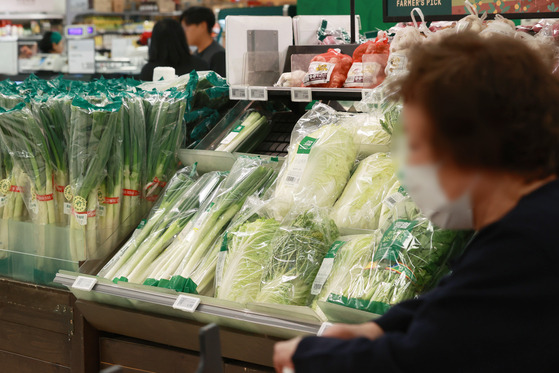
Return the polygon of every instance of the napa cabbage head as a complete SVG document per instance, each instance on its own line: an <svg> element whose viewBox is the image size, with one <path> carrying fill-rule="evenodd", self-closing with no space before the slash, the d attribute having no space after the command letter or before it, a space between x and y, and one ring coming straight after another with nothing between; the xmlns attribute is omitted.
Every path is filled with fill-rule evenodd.
<svg viewBox="0 0 559 373"><path fill-rule="evenodd" d="M331 216L339 228L369 229L373 230L378 228L382 207L382 203L387 191L395 182L395 169L390 155L386 153L376 153L361 161L348 183L339 199L335 204L331 213Z"/></svg>
<svg viewBox="0 0 559 373"><path fill-rule="evenodd" d="M273 202L271 206L271 212L276 219L283 219L292 207L296 207L298 211L305 211L313 206L331 208L342 192L348 180L357 155L357 148L354 142L352 133L346 129L335 125L324 125L290 146L288 157L280 173L273 196Z"/></svg>

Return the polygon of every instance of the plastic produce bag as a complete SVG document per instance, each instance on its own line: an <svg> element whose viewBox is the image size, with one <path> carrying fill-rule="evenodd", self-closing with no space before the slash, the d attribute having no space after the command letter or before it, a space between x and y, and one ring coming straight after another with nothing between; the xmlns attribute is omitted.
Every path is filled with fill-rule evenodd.
<svg viewBox="0 0 559 373"><path fill-rule="evenodd" d="M282 225L270 244L272 253L272 258L265 270L261 290L257 297L255 302L305 306L310 304L312 300L311 291L313 282L318 272L320 266L331 244L339 234L338 230L335 224L322 209L314 208L301 214L294 212L283 221Z"/></svg>
<svg viewBox="0 0 559 373"><path fill-rule="evenodd" d="M219 254L216 272L216 297L218 298L245 304L250 302L254 302L259 292L264 271L272 257L271 242L274 236L279 231L280 223L274 219L268 217L264 211L265 207L257 198L251 199L245 203L243 210L223 235L222 245Z"/></svg>
<svg viewBox="0 0 559 373"><path fill-rule="evenodd" d="M37 224L56 224L56 207L54 202L53 169L47 141L40 124L30 109L24 103L20 103L9 111L0 110L0 135L13 162L25 175L19 175L16 188L10 187L10 191L22 195L32 219ZM29 188L21 186L29 183Z"/></svg>
<svg viewBox="0 0 559 373"><path fill-rule="evenodd" d="M292 207L296 206L301 212L313 206L322 207L332 207L346 185L357 154L357 148L353 140L353 132L334 124L337 120L334 110L322 104L318 104L299 120L293 131L287 158L280 173L273 195L272 216L280 221Z"/></svg>
<svg viewBox="0 0 559 373"><path fill-rule="evenodd" d="M368 262L363 264L359 273L353 277L348 285L335 289L329 289L328 302L339 304L348 307L382 315L393 305L416 295L434 286L441 276L445 274L445 264L452 255L460 251L466 244L469 234L464 232L441 230L434 227L425 217L417 220L397 220L382 236Z"/></svg>
<svg viewBox="0 0 559 373"><path fill-rule="evenodd" d="M180 92L175 90L171 90L161 94L147 94L144 98L144 103L146 110L147 155L146 176L146 185L144 186L143 193L147 201L154 202L157 198L161 190L172 175L171 170L175 169L178 161L177 154L182 138L182 125L185 111L190 101L191 93Z"/></svg>
<svg viewBox="0 0 559 373"><path fill-rule="evenodd" d="M345 82L353 61L350 56L342 54L339 49L329 49L327 53L318 55L312 59L306 75L303 80L303 86L309 87L341 88Z"/></svg>
<svg viewBox="0 0 559 373"><path fill-rule="evenodd" d="M338 119L337 123L340 127L345 128L353 133L354 141L356 145L362 144L371 145L390 145L392 137L391 133L384 125L383 127L384 121L375 113L347 113L337 113Z"/></svg>
<svg viewBox="0 0 559 373"><path fill-rule="evenodd" d="M371 259L376 246L382 237L380 230L370 234L339 237L331 246L327 254L313 283L311 294L317 296L317 300L326 301L331 293L339 292L347 287L355 281L361 273L363 268Z"/></svg>
<svg viewBox="0 0 559 373"><path fill-rule="evenodd" d="M182 261L161 277L167 280L172 276L168 287L180 291L197 293L200 286L211 292L214 288L213 283L217 261L217 256L221 246L216 243L234 217L241 209L246 199L251 196L255 195L259 196L266 191L276 178L276 173L277 162L271 162L260 158L242 157L236 161L227 177L192 222L183 231L173 246L180 246ZM207 258L212 259L208 266L204 264ZM209 269L200 272L201 265Z"/></svg>
<svg viewBox="0 0 559 373"><path fill-rule="evenodd" d="M186 167L177 172L166 187L160 200L154 205L147 219L140 224L132 236L127 242L99 273L99 275L111 280L115 278L123 280L136 268L145 254L142 250L146 251L151 248L149 244L153 245L154 241L170 228L170 224L182 217L192 215L192 210L196 208L199 200L203 195L198 195L201 189L192 187L196 182L196 168ZM199 184L204 184L202 180Z"/></svg>
<svg viewBox="0 0 559 373"><path fill-rule="evenodd" d="M376 153L361 161L346 186L341 196L335 204L330 215L340 228L370 229L377 229L379 224L379 220L383 206L382 202L388 190L395 183L395 169L392 160L388 154L384 153Z"/></svg>
<svg viewBox="0 0 559 373"><path fill-rule="evenodd" d="M378 225L380 230L385 231L397 220L401 219L408 220L414 220L419 218L421 214L419 209L409 196L399 181L395 181L385 194L384 200L383 201Z"/></svg>
<svg viewBox="0 0 559 373"><path fill-rule="evenodd" d="M86 257L86 252L92 254L96 252L97 238L97 213L99 202L98 191L107 173L107 165L110 159L114 141L122 138L122 122L121 101L116 101L105 106L96 106L81 98L74 98L72 105L69 157L70 173L70 183L65 195L72 205L71 209L72 215L70 219L71 235L70 244L72 251L72 258L83 261Z"/></svg>

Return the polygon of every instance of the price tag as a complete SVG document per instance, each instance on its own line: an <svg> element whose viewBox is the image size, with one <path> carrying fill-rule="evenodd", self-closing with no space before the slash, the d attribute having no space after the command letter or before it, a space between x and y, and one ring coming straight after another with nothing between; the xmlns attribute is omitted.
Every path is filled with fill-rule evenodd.
<svg viewBox="0 0 559 373"><path fill-rule="evenodd" d="M325 331L334 324L327 322L323 322L317 334L317 336L322 336Z"/></svg>
<svg viewBox="0 0 559 373"><path fill-rule="evenodd" d="M232 100L248 100L249 95L248 92L248 87L244 86L231 86L229 89L229 98Z"/></svg>
<svg viewBox="0 0 559 373"><path fill-rule="evenodd" d="M72 286L72 288L85 291L91 291L96 284L98 279L94 278L81 276L78 276L74 282Z"/></svg>
<svg viewBox="0 0 559 373"><path fill-rule="evenodd" d="M291 90L291 100L294 102L311 102L312 100L312 89L310 88L292 87Z"/></svg>
<svg viewBox="0 0 559 373"><path fill-rule="evenodd" d="M78 224L83 226L87 225L87 214L80 214L76 213L74 215L78 223Z"/></svg>
<svg viewBox="0 0 559 373"><path fill-rule="evenodd" d="M185 295L179 295L176 300L173 306L174 309L178 309L186 312L193 313L197 308L200 303L200 299L198 298Z"/></svg>
<svg viewBox="0 0 559 373"><path fill-rule="evenodd" d="M374 90L372 89L362 89L362 100L365 100L372 97Z"/></svg>
<svg viewBox="0 0 559 373"><path fill-rule="evenodd" d="M262 87L252 86L254 87L249 87L249 99L255 101L267 101L268 99L268 94L267 89L266 87Z"/></svg>

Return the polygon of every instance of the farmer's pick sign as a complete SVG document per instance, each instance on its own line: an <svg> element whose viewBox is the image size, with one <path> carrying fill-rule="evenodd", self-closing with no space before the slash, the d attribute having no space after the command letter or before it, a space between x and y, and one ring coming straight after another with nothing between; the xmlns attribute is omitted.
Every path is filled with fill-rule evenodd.
<svg viewBox="0 0 559 373"><path fill-rule="evenodd" d="M410 13L413 8L420 8L428 20L455 20L469 14L463 0L383 0L384 4L384 18L385 22L398 22L402 21L407 22L411 21ZM501 14L508 18L559 18L559 0L478 0L480 1L470 0L479 13L487 12L489 16L496 14Z"/></svg>

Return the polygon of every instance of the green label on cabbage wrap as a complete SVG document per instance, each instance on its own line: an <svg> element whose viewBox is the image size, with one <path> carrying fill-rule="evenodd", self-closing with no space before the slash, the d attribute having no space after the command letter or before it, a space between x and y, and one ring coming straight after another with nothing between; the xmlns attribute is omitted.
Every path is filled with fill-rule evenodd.
<svg viewBox="0 0 559 373"><path fill-rule="evenodd" d="M387 229L382 238L378 249L375 253L373 260L375 262L385 260L393 262L397 262L401 250L407 248L414 239L412 232L413 228L418 224L418 221L397 220Z"/></svg>

